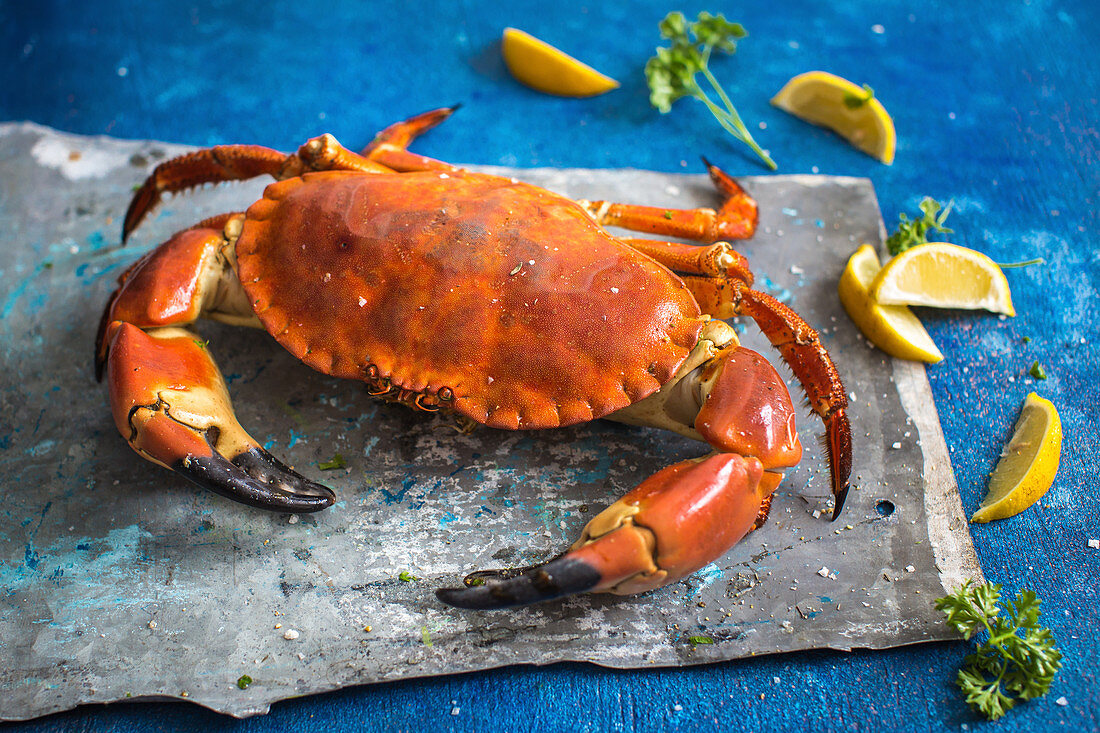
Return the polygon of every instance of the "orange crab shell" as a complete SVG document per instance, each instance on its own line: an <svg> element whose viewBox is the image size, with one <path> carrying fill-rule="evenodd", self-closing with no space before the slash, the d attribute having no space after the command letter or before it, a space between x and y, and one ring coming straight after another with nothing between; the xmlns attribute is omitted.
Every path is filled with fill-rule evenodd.
<svg viewBox="0 0 1100 733"><path fill-rule="evenodd" d="M313 368L338 377L363 379L371 365L394 386L419 394L445 395L456 412L488 426L514 429L555 427L596 419L647 396L668 381L696 343L702 326L698 305L679 278L602 230L576 203L538 187L496 176L457 171L367 175L343 172L318 172L274 183L249 210L236 246L239 276L261 322L285 348Z"/></svg>

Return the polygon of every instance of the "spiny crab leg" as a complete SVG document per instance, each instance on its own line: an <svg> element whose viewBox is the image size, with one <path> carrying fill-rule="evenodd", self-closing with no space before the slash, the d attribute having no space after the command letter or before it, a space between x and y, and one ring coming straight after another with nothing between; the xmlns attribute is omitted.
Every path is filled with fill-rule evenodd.
<svg viewBox="0 0 1100 733"><path fill-rule="evenodd" d="M772 493L782 477L781 469L798 464L802 450L794 429L794 409L781 378L763 357L739 346L731 329L719 320L709 322L696 348L674 378L655 394L610 416L614 420L669 429L710 444L716 452L698 459L682 461L651 476L590 521L577 542L563 555L540 565L518 571L479 571L465 577L465 587L439 589L436 596L452 606L475 609L501 608L547 600L586 591L630 594L651 590L679 580L721 556L766 519Z"/></svg>
<svg viewBox="0 0 1100 733"><path fill-rule="evenodd" d="M123 243L146 216L154 210L165 193L177 193L203 184L245 180L267 174L280 181L311 171L332 170L358 171L368 173L392 173L393 169L374 160L357 154L341 146L331 134L325 134L308 140L296 153L290 155L265 147L254 145L224 145L198 150L166 161L158 165L135 194L124 218L122 237Z"/></svg>
<svg viewBox="0 0 1100 733"><path fill-rule="evenodd" d="M241 325L258 325L223 249L225 241L220 230L203 227L183 231L149 254L122 276L119 289L112 295L102 321L96 349L97 377L107 377L111 407L119 432L139 455L174 471L205 488L252 506L288 512L312 512L330 506L335 498L331 490L306 479L273 457L241 427L233 413L225 383L204 342L186 326L203 316ZM207 221L239 227L239 217L228 215Z"/></svg>
<svg viewBox="0 0 1100 733"><path fill-rule="evenodd" d="M635 231L706 242L734 239L749 239L755 233L758 217L757 203L733 178L704 158L704 162L712 181L724 199L719 209L702 208L686 210L599 201L577 201L600 225L620 227Z"/></svg>

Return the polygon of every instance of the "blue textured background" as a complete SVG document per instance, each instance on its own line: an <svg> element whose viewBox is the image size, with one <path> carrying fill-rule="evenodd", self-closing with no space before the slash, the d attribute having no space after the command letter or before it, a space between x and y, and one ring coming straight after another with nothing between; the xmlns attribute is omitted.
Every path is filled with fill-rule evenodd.
<svg viewBox="0 0 1100 733"><path fill-rule="evenodd" d="M1017 708L997 729L1100 728L1097 642L1100 551L1087 549L1087 539L1100 536L1095 462L1100 440L1095 374L1100 338L1093 311L1097 301L1097 113L1100 6L1088 0L1057 2L888 3L854 0L845 3L791 2L679 6L691 16L704 8L743 22L751 33L734 57L711 64L783 173L813 172L870 177L889 224L927 195L956 201L953 239L1005 262L1043 256L1048 265L1008 272L1019 316L1005 320L980 314L922 311L920 315L948 358L928 371L966 511L974 511L1026 393L1034 389L1057 404L1067 430L1059 476L1042 503L1016 518L972 529L986 576L1010 590L1033 587L1045 601L1044 614L1067 658L1050 695ZM657 21L676 6L660 3L436 2L400 3L211 2L159 8L119 2L0 3L0 120L30 120L67 131L198 144L251 142L289 150L324 130L356 148L387 123L430 108L461 102L463 111L417 144L417 151L454 162L534 166L627 167L697 172L700 152L740 175L765 172L750 155L724 137L701 105L684 99L665 117L649 107L642 68L658 42ZM10 727L15 730L327 729L344 730L715 729L951 729L986 727L964 706L952 680L968 646L950 643L875 653L804 653L678 670L610 671L582 665L523 668L359 688L276 705L267 717L238 722L181 703L94 707ZM897 162L886 167L767 105L769 97L795 73L821 68L870 85L893 115L899 134ZM499 58L499 34L508 25L524 28L622 81L622 89L590 100L569 100L540 95L512 82ZM1037 359L1050 377L1037 383L1026 372Z"/></svg>

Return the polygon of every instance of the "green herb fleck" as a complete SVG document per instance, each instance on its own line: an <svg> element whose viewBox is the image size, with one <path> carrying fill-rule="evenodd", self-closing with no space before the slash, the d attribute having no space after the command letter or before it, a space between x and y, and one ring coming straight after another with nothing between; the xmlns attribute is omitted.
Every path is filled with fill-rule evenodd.
<svg viewBox="0 0 1100 733"><path fill-rule="evenodd" d="M1036 360L1031 366L1028 373L1034 378L1038 380L1045 380L1047 377L1045 370L1041 364Z"/></svg>
<svg viewBox="0 0 1100 733"><path fill-rule="evenodd" d="M911 221L905 213L899 214L900 222L896 231L888 237L886 244L889 251L892 255L897 255L911 247L929 242L928 234L931 229L941 233L953 233L953 229L945 228L943 224L951 210L954 201L948 203L945 207L939 202L929 197L925 197L918 206L924 214L922 218Z"/></svg>
<svg viewBox="0 0 1100 733"><path fill-rule="evenodd" d="M473 578L465 582L466 587L470 587L481 586L485 584L485 579L478 577Z"/></svg>
<svg viewBox="0 0 1100 733"><path fill-rule="evenodd" d="M194 343L202 349L207 349L209 342L208 340L193 339Z"/></svg>
<svg viewBox="0 0 1100 733"><path fill-rule="evenodd" d="M420 580L420 578L412 575L407 571L402 571L398 577L400 581L407 582L411 582Z"/></svg>
<svg viewBox="0 0 1100 733"><path fill-rule="evenodd" d="M421 639L423 644L428 647L432 647L433 645L431 638L430 633L427 627L422 625L421 628Z"/></svg>
<svg viewBox="0 0 1100 733"><path fill-rule="evenodd" d="M727 54L735 53L737 40L746 37L747 33L741 24L727 21L724 16L701 12L694 23L689 24L682 12L671 12L659 23L661 37L670 41L670 46L656 48L656 54L646 63L645 72L650 92L650 103L663 113L669 112L673 103L682 97L692 97L703 103L726 131L751 148L771 170L775 170L778 166L755 141L725 92L707 66L714 49ZM720 107L707 94L696 80L696 74L701 74L725 108Z"/></svg>
<svg viewBox="0 0 1100 733"><path fill-rule="evenodd" d="M292 418L296 424L302 427L306 426L306 420L300 412L288 403L284 402L281 406L283 412Z"/></svg>
<svg viewBox="0 0 1100 733"><path fill-rule="evenodd" d="M319 463L317 467L321 470L333 470L342 469L347 467L346 459L339 453L335 453L331 460Z"/></svg>
<svg viewBox="0 0 1100 733"><path fill-rule="evenodd" d="M1040 601L1031 590L1022 590L1013 602L1005 601L999 605L1001 585L972 585L969 579L954 593L935 601L936 607L945 613L947 625L968 640L975 636L985 634L974 653L967 656L956 680L971 707L991 720L1001 717L1020 700L1028 700L1045 695L1049 690L1055 675L1061 667L1062 656L1055 646L1052 631L1038 625Z"/></svg>
<svg viewBox="0 0 1100 733"><path fill-rule="evenodd" d="M843 102L847 108L854 110L865 105L871 101L875 96L873 88L866 84L862 84L863 94L846 93L843 97Z"/></svg>
<svg viewBox="0 0 1100 733"><path fill-rule="evenodd" d="M688 639L689 642L694 645L705 644L713 644L715 643L714 639L708 636L690 636Z"/></svg>
<svg viewBox="0 0 1100 733"><path fill-rule="evenodd" d="M243 690L248 688L252 684L253 680L249 675L243 675L237 679L236 685Z"/></svg>
<svg viewBox="0 0 1100 733"><path fill-rule="evenodd" d="M1030 343L1031 339L1031 337L1026 335L1022 337L1022 342L1026 344L1026 343Z"/></svg>
<svg viewBox="0 0 1100 733"><path fill-rule="evenodd" d="M663 217L667 220L671 220L673 217L673 212L671 211L666 210L663 215Z"/></svg>
<svg viewBox="0 0 1100 733"><path fill-rule="evenodd" d="M54 265L53 261L47 260L42 263L43 270L44 269L52 269Z"/></svg>

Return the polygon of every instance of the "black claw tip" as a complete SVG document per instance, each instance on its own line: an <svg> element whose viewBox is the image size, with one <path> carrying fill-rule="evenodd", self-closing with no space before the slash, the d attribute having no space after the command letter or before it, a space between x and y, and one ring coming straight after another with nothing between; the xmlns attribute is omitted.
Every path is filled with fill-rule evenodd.
<svg viewBox="0 0 1100 733"><path fill-rule="evenodd" d="M585 562L574 558L560 557L516 575L509 571L481 571L467 576L466 582L470 584L462 588L442 588L435 591L439 600L454 607L473 610L502 609L555 599L590 590L600 582L600 573Z"/></svg>
<svg viewBox="0 0 1100 733"><path fill-rule="evenodd" d="M839 493L835 495L834 502L834 510L830 521L836 521L841 513L849 490L849 486L847 482Z"/></svg>
<svg viewBox="0 0 1100 733"><path fill-rule="evenodd" d="M316 512L334 504L335 495L330 489L307 479L288 467L262 448L254 448L238 455L231 462L216 452L213 456L191 457L179 461L173 468L196 484L244 504L264 509L297 513Z"/></svg>

